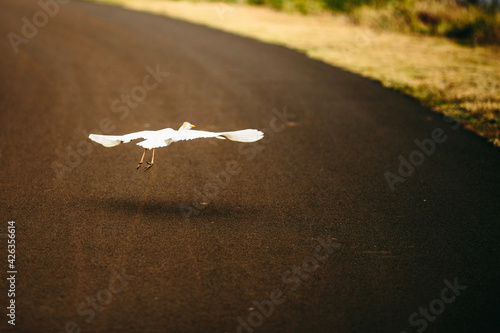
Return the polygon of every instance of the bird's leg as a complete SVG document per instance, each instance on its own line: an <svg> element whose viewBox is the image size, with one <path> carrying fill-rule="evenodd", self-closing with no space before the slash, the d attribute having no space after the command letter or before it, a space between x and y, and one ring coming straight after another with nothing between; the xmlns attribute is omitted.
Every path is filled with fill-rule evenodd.
<svg viewBox="0 0 500 333"><path fill-rule="evenodd" d="M144 159L145 155L147 149L144 149L144 152L140 161L136 169L137 172L138 170L142 164Z"/></svg>
<svg viewBox="0 0 500 333"><path fill-rule="evenodd" d="M146 171L152 167L154 163L154 158L155 148L153 148L152 151L152 158L151 162L146 161L149 165L146 167L144 171Z"/></svg>

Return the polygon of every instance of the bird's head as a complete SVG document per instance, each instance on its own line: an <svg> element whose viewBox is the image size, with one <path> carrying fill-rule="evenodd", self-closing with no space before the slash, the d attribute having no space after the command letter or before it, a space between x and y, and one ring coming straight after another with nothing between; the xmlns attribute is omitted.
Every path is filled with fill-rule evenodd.
<svg viewBox="0 0 500 333"><path fill-rule="evenodd" d="M195 126L191 124L188 122L184 122L180 128L178 129L181 130L188 130L195 127Z"/></svg>

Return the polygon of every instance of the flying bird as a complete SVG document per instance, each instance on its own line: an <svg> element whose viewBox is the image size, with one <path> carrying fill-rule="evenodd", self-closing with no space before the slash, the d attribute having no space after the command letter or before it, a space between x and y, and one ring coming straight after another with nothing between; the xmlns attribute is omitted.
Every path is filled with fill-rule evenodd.
<svg viewBox="0 0 500 333"><path fill-rule="evenodd" d="M264 135L261 131L254 129L249 129L225 132L214 132L195 130L190 130L196 126L184 121L182 126L177 131L171 128L167 128L155 131L143 131L122 135L108 135L90 134L89 137L92 141L96 142L106 147L112 147L138 139L144 139L146 140L135 143L144 148L144 152L136 170L137 172L143 163L146 151L152 149L152 157L151 162L146 161L147 165L144 171L146 171L152 167L154 163L155 148L166 147L174 142L204 138L228 139L232 141L243 142L254 142L262 139Z"/></svg>

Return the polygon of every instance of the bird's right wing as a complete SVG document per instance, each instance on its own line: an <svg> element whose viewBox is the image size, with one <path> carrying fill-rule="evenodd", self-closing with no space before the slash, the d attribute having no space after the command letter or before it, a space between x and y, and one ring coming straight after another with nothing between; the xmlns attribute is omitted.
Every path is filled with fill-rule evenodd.
<svg viewBox="0 0 500 333"><path fill-rule="evenodd" d="M207 131L193 130L178 130L176 131L171 132L173 133L169 133L170 137L170 139L174 142L197 139L202 138L214 138L219 137L220 133L211 132Z"/></svg>
<svg viewBox="0 0 500 333"><path fill-rule="evenodd" d="M92 141L96 142L106 147L113 147L118 145L122 143L127 143L133 140L141 138L148 139L154 131L142 131L119 136L109 135L90 134L89 137Z"/></svg>

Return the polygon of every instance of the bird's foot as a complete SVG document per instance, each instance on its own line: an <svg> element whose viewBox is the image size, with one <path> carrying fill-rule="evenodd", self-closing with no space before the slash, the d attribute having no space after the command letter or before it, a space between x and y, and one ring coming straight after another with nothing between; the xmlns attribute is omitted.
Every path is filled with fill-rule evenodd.
<svg viewBox="0 0 500 333"><path fill-rule="evenodd" d="M149 165L145 167L144 172L150 169L154 164L149 162L147 162L148 164Z"/></svg>
<svg viewBox="0 0 500 333"><path fill-rule="evenodd" d="M142 164L142 162L140 162L137 167L136 170L137 171L138 171Z"/></svg>

